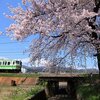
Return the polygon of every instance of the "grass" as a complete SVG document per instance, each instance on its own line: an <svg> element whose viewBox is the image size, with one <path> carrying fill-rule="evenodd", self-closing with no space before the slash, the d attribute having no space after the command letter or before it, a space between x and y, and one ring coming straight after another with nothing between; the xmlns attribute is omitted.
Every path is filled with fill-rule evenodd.
<svg viewBox="0 0 100 100"><path fill-rule="evenodd" d="M85 74L84 77L86 77L87 81L86 79L86 82L78 87L77 92L80 98L83 98L82 99L83 100L100 100L100 84L99 80L100 82L100 78L99 74L93 74L92 78L89 74ZM98 82L97 83L97 81L98 81ZM81 99L80 99L80 100L81 100Z"/></svg>
<svg viewBox="0 0 100 100"><path fill-rule="evenodd" d="M78 91L78 93L82 99L83 100L100 100L100 84L91 85L87 84L88 85L84 84L86 85L79 86L77 93Z"/></svg>
<svg viewBox="0 0 100 100"><path fill-rule="evenodd" d="M25 98L28 98L34 95L39 92L39 91L43 89L43 87L39 85L37 86L35 86L31 88L31 89L27 91L21 88L17 88L15 92L14 90L14 93L10 96L10 100L12 99L13 100L28 100Z"/></svg>
<svg viewBox="0 0 100 100"><path fill-rule="evenodd" d="M30 73L32 74L26 73L28 74L18 73L0 73L0 77L39 77L41 75L37 73Z"/></svg>
<svg viewBox="0 0 100 100"><path fill-rule="evenodd" d="M39 84L34 86L35 85L26 85L22 84L23 85L12 86L1 85L3 86L0 85L0 100L28 100L25 98L29 98L34 95L40 91L44 88L43 84ZM9 77L7 78L12 77L28 77L30 78L34 77L38 78L40 75L41 74L35 73L30 73L32 74L28 73L26 74L18 73L0 73L0 77Z"/></svg>
<svg viewBox="0 0 100 100"><path fill-rule="evenodd" d="M40 85L32 86L26 85L28 86L19 86L13 87L9 86L9 87L6 86L0 87L0 100L28 100L25 98L28 98L34 95L43 89L44 87Z"/></svg>

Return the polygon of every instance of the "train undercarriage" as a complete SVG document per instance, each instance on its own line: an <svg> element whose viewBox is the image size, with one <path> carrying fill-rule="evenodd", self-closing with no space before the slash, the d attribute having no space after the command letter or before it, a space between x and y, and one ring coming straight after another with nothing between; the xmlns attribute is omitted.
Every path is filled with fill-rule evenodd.
<svg viewBox="0 0 100 100"><path fill-rule="evenodd" d="M3 69L0 69L0 73L20 73L21 71L21 69L5 69L7 70Z"/></svg>

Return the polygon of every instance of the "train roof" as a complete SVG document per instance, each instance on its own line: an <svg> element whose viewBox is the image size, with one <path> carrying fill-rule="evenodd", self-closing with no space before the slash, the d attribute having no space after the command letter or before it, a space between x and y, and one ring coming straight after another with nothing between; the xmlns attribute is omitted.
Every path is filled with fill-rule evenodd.
<svg viewBox="0 0 100 100"><path fill-rule="evenodd" d="M21 61L21 60L9 59L0 59L0 61Z"/></svg>

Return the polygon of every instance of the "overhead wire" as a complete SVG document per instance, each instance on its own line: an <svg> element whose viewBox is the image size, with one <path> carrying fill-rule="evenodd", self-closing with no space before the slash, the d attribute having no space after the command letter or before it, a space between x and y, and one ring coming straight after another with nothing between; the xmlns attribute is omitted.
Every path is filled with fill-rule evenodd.
<svg viewBox="0 0 100 100"><path fill-rule="evenodd" d="M13 51L15 52L11 51L12 52L8 51L0 51L1 54L28 54L24 51L26 50L22 51ZM6 42L2 42L1 40L0 44L17 44L26 43L30 43L30 41L18 41ZM1 38L2 36L2 38L6 36L3 34L1 35L0 36Z"/></svg>
<svg viewBox="0 0 100 100"><path fill-rule="evenodd" d="M19 43L29 43L31 41L24 41L20 42L14 41L16 42L1 42L0 44L8 44Z"/></svg>
<svg viewBox="0 0 100 100"><path fill-rule="evenodd" d="M22 52L19 51L17 52L0 52L1 53L23 53L24 55L24 52L20 51Z"/></svg>

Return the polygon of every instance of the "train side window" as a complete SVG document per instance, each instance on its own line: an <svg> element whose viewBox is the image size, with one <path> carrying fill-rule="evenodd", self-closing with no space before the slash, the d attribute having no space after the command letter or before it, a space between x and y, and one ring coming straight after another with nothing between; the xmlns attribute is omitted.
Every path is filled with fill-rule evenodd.
<svg viewBox="0 0 100 100"><path fill-rule="evenodd" d="M13 66L15 63L16 62L13 62Z"/></svg>
<svg viewBox="0 0 100 100"><path fill-rule="evenodd" d="M8 65L10 65L10 62L8 62Z"/></svg>
<svg viewBox="0 0 100 100"><path fill-rule="evenodd" d="M3 66L5 64L4 60L3 62Z"/></svg>
<svg viewBox="0 0 100 100"><path fill-rule="evenodd" d="M7 62L5 62L5 65L7 65Z"/></svg>

